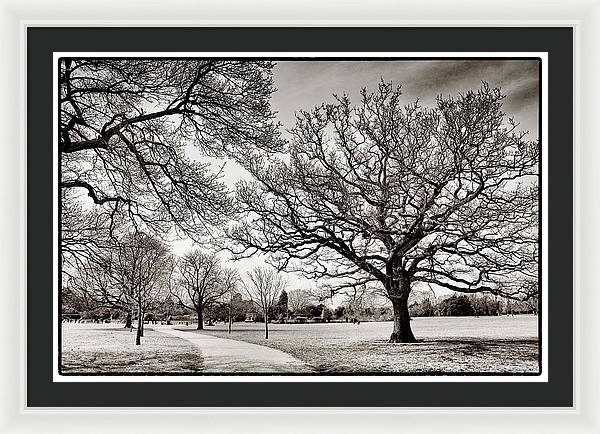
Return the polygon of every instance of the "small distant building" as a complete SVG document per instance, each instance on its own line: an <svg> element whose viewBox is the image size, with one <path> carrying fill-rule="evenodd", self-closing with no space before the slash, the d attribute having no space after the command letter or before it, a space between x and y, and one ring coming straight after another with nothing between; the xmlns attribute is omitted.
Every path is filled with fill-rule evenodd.
<svg viewBox="0 0 600 434"><path fill-rule="evenodd" d="M256 322L257 320L258 314L255 312L248 312L247 314L246 312L245 322Z"/></svg>

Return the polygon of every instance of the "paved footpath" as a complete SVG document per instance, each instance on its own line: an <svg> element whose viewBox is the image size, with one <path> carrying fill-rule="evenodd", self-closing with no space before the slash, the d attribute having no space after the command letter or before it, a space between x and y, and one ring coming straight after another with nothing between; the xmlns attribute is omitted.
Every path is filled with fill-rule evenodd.
<svg viewBox="0 0 600 434"><path fill-rule="evenodd" d="M176 330L170 326L151 326L157 331L187 340L200 348L203 360L203 367L202 372L225 373L239 372L244 373L283 373L312 372L313 368L304 362L282 351L268 347L231 339L219 338L191 331Z"/></svg>

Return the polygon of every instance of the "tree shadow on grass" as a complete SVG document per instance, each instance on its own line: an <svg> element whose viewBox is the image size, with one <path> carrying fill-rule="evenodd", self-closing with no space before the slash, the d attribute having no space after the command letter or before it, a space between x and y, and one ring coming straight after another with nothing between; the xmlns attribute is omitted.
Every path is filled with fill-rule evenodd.
<svg viewBox="0 0 600 434"><path fill-rule="evenodd" d="M424 340L409 344L391 344L384 340L351 345L347 344L338 345L325 351L314 350L309 358L316 370L322 373L384 373L428 375L454 374L458 373L469 374L534 374L539 372L538 353L538 342L534 339L488 339L439 339ZM293 351L297 357L307 359L306 352Z"/></svg>

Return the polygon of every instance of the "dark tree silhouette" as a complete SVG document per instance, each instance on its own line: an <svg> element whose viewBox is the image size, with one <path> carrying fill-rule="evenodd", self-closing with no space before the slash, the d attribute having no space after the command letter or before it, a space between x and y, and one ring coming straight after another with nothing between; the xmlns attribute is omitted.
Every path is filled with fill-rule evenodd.
<svg viewBox="0 0 600 434"><path fill-rule="evenodd" d="M445 316L471 316L475 315L475 311L471 302L467 296L463 294L459 295L454 294L449 297L442 300L438 305L438 310L440 315Z"/></svg>
<svg viewBox="0 0 600 434"><path fill-rule="evenodd" d="M502 112L503 93L484 84L480 89L451 97L438 97L435 107L428 109L416 103L402 106L400 89L382 81L374 94L363 89L361 104L353 108L347 96L337 97L334 104L320 106L309 112L299 111L289 147L289 157L273 154L251 159L246 165L256 181L240 183L236 192L240 210L250 215L230 230L229 235L238 247L231 248L238 257L250 256L257 252L269 253L280 269L297 270L310 278L332 279L337 290L375 282L383 288L393 307L394 325L389 342L414 342L407 305L410 290L417 285L441 287L464 293L485 291L507 297L526 299L538 291L538 142L527 140L516 123Z"/></svg>
<svg viewBox="0 0 600 434"><path fill-rule="evenodd" d="M286 317L288 313L288 295L286 291L282 289L282 291L273 310L274 315L278 317Z"/></svg>
<svg viewBox="0 0 600 434"><path fill-rule="evenodd" d="M220 182L221 170L213 170L209 162L200 163L191 151L213 157L232 156L241 159L249 147L279 147L278 129L269 106L269 99L273 90L271 72L273 63L265 61L188 59L184 60L148 59L63 58L59 62L60 111L59 150L62 162L60 186L62 190L75 190L85 195L108 215L108 228L112 231L117 215L126 218L137 227L157 233L175 229L196 240L227 219L231 204L224 185Z"/></svg>

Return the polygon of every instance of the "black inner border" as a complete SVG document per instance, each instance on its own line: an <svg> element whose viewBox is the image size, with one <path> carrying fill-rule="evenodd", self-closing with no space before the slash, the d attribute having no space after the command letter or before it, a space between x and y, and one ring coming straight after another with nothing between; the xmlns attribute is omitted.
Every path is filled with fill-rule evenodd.
<svg viewBox="0 0 600 434"><path fill-rule="evenodd" d="M30 28L28 32L27 67L28 207L27 386L28 406L265 406L572 406L572 298L560 297L560 306L550 303L549 346L549 383L391 383L338 383L328 387L333 393L312 393L320 383L53 383L52 378L52 253L52 195L51 191L52 149L50 139L52 132L52 51L165 51L174 52L197 51L463 51L549 51L549 129L552 139L549 143L549 213L552 217L550 245L558 247L549 249L549 299L559 299L561 287L572 287L572 229L572 195L571 184L563 181L572 178L572 155L572 85L572 47L572 28L309 28ZM247 397L247 387L264 391L260 396ZM561 120L561 128L553 127L552 118ZM192 384L203 388L203 394L197 394ZM552 169L560 164L560 172ZM563 182L554 182L559 175ZM35 146L39 141L47 146Z"/></svg>

